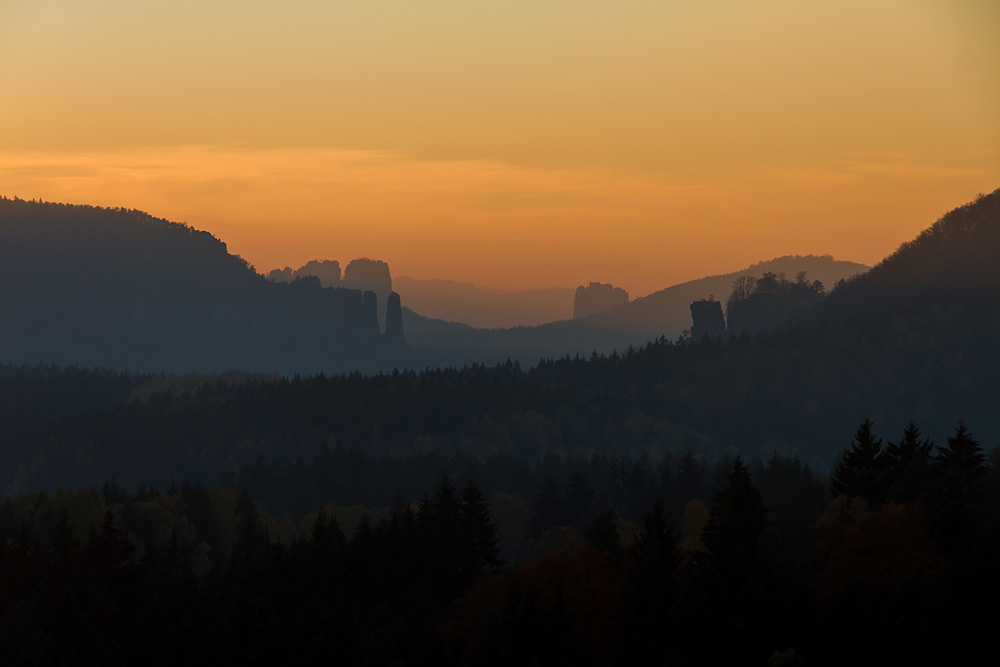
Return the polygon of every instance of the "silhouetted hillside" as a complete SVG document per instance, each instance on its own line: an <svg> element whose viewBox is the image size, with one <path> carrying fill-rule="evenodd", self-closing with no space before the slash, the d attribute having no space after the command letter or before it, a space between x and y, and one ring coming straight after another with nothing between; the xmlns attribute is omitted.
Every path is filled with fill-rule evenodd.
<svg viewBox="0 0 1000 667"><path fill-rule="evenodd" d="M547 455L570 460L595 456L676 460L688 449L711 461L735 451L766 457L774 451L798 455L816 468L829 469L858 423L871 417L880 433L897 434L912 420L939 443L963 418L988 447L1000 442L995 406L1000 405L999 300L995 287L999 191L947 215L936 227L954 224L960 231L933 232L902 248L870 274L838 288L796 326L759 335L682 345L665 339L619 354L554 358L529 369L516 363L364 376L358 374L249 383L165 385L170 395L145 394L144 400L84 419L40 419L19 427L18 414L8 414L7 439L0 462L9 479L23 465L27 480L53 488L116 466L121 476L130 470L130 483L140 482L154 460L160 484L169 471L211 480L230 473L236 465L251 464L260 456L287 465L332 441L397 461L430 454L446 459L460 454L485 459L493 455L534 462ZM922 270L921 253L948 255L911 289L905 272ZM461 324L426 321L443 335L468 333ZM96 377L102 395L122 395L118 380ZM9 393L26 384L9 372ZM422 319L405 311L404 327ZM464 350L431 350L441 358ZM430 367L441 361L427 356Z"/></svg>
<svg viewBox="0 0 1000 667"><path fill-rule="evenodd" d="M819 280L831 286L838 281L865 271L867 267L860 264L809 255L805 256L788 256L758 263L740 271L686 282L631 301L610 310L581 319L558 321L539 326L488 330L433 327L425 327L422 321L413 321L407 332L407 342L419 348L413 351L419 360L415 367L422 367L431 361L459 365L472 362L495 363L510 358L531 365L542 357L560 357L566 354L588 355L595 350L604 353L635 347L664 336L674 340L691 327L690 303L711 296L724 300L730 294L734 280L741 276L759 276L768 272L793 276L805 271L810 281Z"/></svg>
<svg viewBox="0 0 1000 667"><path fill-rule="evenodd" d="M867 271L866 265L848 261L836 260L830 256L796 255L781 257L756 263L742 270L681 283L634 300L628 304L594 317L594 326L608 327L613 325L622 331L649 340L661 335L675 337L691 325L689 306L694 301L712 296L724 303L732 291L733 281L742 276L759 277L768 272L791 278L804 271L810 281L818 280L829 290L840 279L847 279Z"/></svg>
<svg viewBox="0 0 1000 667"><path fill-rule="evenodd" d="M1 199L0 204L0 306L6 323L0 330L0 362L76 364L151 371L212 371L232 369L255 371L312 372L391 367L399 350L385 343L374 320L367 317L361 290L324 289L314 277L287 284L274 283L258 275L242 258L229 254L225 244L207 233L134 211Z"/></svg>

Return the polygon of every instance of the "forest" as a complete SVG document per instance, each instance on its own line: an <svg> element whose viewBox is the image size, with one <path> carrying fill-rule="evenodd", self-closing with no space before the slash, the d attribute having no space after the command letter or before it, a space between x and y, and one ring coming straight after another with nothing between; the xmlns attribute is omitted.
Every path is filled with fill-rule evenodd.
<svg viewBox="0 0 1000 667"><path fill-rule="evenodd" d="M987 454L962 422L941 446L933 444L911 423L896 441L882 441L868 419L860 425L828 480L792 458L745 462L740 456L707 468L688 454L676 468L601 462L612 474L594 486L588 470L550 471L534 492L529 509L506 493L487 496L477 482L442 476L416 500L395 493L385 508L318 507L294 527L285 514L279 523L251 494L252 473L234 490L184 481L163 489L125 489L115 481L49 495L33 492L5 498L0 508L0 640L7 665L102 662L172 664L206 655L251 662L341 661L353 664L629 664L655 656L658 663L689 664L737 660L745 664L789 665L963 658L985 649L993 626L988 610L1000 583L994 565L1000 554L1000 449ZM320 479L340 460L316 461L309 471Z"/></svg>

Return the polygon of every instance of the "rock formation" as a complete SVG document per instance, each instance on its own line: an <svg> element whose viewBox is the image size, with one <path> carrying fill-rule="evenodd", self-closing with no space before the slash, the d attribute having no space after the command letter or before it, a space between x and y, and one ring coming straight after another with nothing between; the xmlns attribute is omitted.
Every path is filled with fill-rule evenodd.
<svg viewBox="0 0 1000 667"><path fill-rule="evenodd" d="M347 288L367 290L371 290L386 298L392 290L392 282L388 264L383 261L364 258L351 260L344 271L342 286Z"/></svg>
<svg viewBox="0 0 1000 667"><path fill-rule="evenodd" d="M382 307L377 308L378 319L380 330L384 330L386 322L386 308L389 295L392 291L392 283L389 266L386 262L367 258L359 258L351 261L345 269L341 285L346 288L359 289L364 291L371 290L377 294Z"/></svg>
<svg viewBox="0 0 1000 667"><path fill-rule="evenodd" d="M362 296L363 310L362 319L365 324L374 327L376 331L379 331L378 324L378 296L374 291L366 290Z"/></svg>
<svg viewBox="0 0 1000 667"><path fill-rule="evenodd" d="M384 261L361 258L350 261L342 275L339 260L313 260L293 271L290 267L272 270L266 277L273 282L283 282L290 283L296 280L313 276L319 279L323 287L339 287L348 289L373 292L378 296L378 300L382 307L376 309L380 332L385 329L389 295L392 291L392 281L388 264Z"/></svg>
<svg viewBox="0 0 1000 667"><path fill-rule="evenodd" d="M324 287L338 287L341 283L341 268L338 260L312 260L295 272L295 277L306 275L310 275L318 277Z"/></svg>
<svg viewBox="0 0 1000 667"><path fill-rule="evenodd" d="M400 347L405 343L403 327L403 321L400 296L395 292L391 292L388 297L387 304L385 336L390 345Z"/></svg>
<svg viewBox="0 0 1000 667"><path fill-rule="evenodd" d="M693 323L691 330L691 339L696 342L701 341L706 336L711 339L715 339L724 336L726 332L726 325L723 314L721 303L711 298L694 301L690 306Z"/></svg>
<svg viewBox="0 0 1000 667"><path fill-rule="evenodd" d="M294 270L287 266L283 269L275 269L267 274L267 278L273 282L291 282L299 278L314 276L319 279L323 287L341 287L341 268L338 260L312 260L298 269Z"/></svg>
<svg viewBox="0 0 1000 667"><path fill-rule="evenodd" d="M580 319L604 312L620 305L628 303L629 297L628 292L611 284L592 282L587 287L579 286L575 294L573 319Z"/></svg>

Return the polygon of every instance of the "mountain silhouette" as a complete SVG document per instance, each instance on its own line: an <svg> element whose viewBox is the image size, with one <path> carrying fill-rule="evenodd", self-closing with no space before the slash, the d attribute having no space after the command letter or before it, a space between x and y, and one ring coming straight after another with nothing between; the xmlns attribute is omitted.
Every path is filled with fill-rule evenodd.
<svg viewBox="0 0 1000 667"><path fill-rule="evenodd" d="M810 280L819 280L829 286L867 270L867 266L852 262L836 260L829 256L786 256L758 263L734 272L697 279L676 285L633 300L606 311L578 319L567 319L538 326L483 330L464 327L445 327L412 316L407 323L407 341L419 349L411 351L427 364L431 360L458 365L473 362L498 362L511 358L523 364L533 364L543 357L558 357L568 354L588 355L592 352L608 353L638 346L664 336L673 340L692 327L690 303L713 295L725 302L737 277L748 275L759 276L768 272L793 276L805 270Z"/></svg>
<svg viewBox="0 0 1000 667"><path fill-rule="evenodd" d="M662 339L616 354L557 357L528 365L507 363L437 368L450 358L481 353L483 348L408 348L406 363L426 370L374 375L349 374L236 382L198 378L137 377L143 402L131 400L130 378L64 371L52 394L75 385L78 405L119 405L114 411L95 413L87 431L76 417L52 415L46 400L33 421L19 421L25 384L18 377L48 378L50 370L9 371L5 390L14 400L0 401L0 419L8 419L9 446L0 452L0 473L15 484L21 477L50 488L85 481L85 471L120 470L129 456L135 481L170 474L218 475L262 456L285 465L336 439L389 462L429 454L436 463L460 455L525 461L591 459L595 456L678 460L687 450L711 460L741 452L746 458L795 455L822 471L833 467L858 424L870 418L879 437L895 438L911 420L939 445L962 418L986 447L1000 442L996 408L1000 401L1000 292L1000 267L1000 190L953 211L866 273L838 285L796 320L757 334L679 342ZM442 338L476 341L476 336L504 334L431 319L400 309L404 327L421 323ZM699 306L717 327L722 301L706 300ZM314 278L283 287L288 290L326 293ZM234 257L222 262L236 275L246 275L245 263ZM221 257L218 241L207 237L204 247ZM561 321L553 330L579 324Z"/></svg>
<svg viewBox="0 0 1000 667"><path fill-rule="evenodd" d="M0 330L0 362L74 364L160 372L240 370L291 373L391 368L400 352L398 332L389 343L366 312L373 305L360 290L324 288L317 278L303 278L287 284L271 282L258 274L245 260L228 252L225 244L210 234L137 211L34 202L0 199L0 307L7 323Z"/></svg>

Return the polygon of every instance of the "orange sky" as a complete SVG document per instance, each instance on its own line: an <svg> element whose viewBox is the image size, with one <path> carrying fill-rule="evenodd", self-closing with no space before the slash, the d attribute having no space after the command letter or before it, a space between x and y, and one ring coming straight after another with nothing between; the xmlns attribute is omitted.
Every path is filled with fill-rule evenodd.
<svg viewBox="0 0 1000 667"><path fill-rule="evenodd" d="M319 258L375 257L388 261L394 273L515 288L611 281L638 296L679 281L739 268L780 254L830 253L839 258L875 262L949 209L1000 185L1000 4L992 0L842 0L836 3L775 0L464 1L424 0L136 3L119 0L0 0L0 195L136 208L211 231L262 271Z"/></svg>

